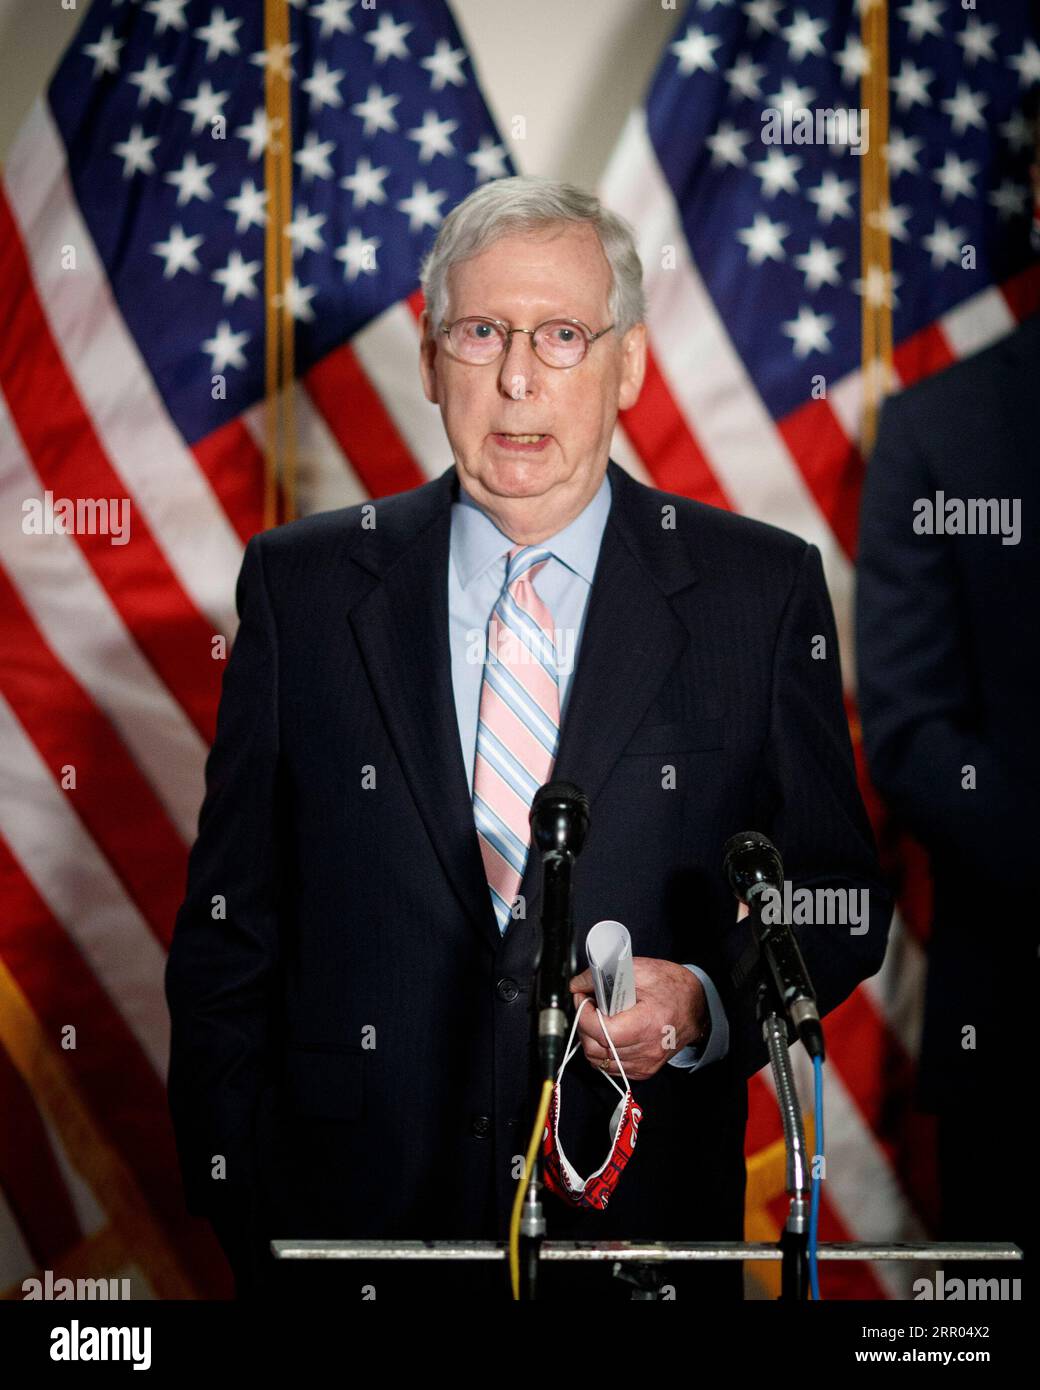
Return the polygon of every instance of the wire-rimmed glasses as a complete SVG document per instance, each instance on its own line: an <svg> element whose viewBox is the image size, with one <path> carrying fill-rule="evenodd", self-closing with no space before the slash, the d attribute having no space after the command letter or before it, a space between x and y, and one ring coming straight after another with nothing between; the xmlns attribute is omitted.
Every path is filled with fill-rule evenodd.
<svg viewBox="0 0 1040 1390"><path fill-rule="evenodd" d="M499 358L514 332L530 334L535 353L544 364L554 368L569 368L578 365L584 358L591 344L614 327L613 323L595 333L580 320L569 318L550 319L531 329L510 327L505 322L488 317L469 316L441 326L441 331L447 335L452 354L465 363L484 366Z"/></svg>

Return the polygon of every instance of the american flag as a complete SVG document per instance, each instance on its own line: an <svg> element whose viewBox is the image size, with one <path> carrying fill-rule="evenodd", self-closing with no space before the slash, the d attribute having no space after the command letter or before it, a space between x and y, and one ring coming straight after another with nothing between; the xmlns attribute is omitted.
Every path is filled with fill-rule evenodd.
<svg viewBox="0 0 1040 1390"><path fill-rule="evenodd" d="M263 523L265 144L276 137L265 108L264 65L291 69L294 202L288 226L293 273L284 290L296 325L298 510L314 512L405 489L439 475L452 460L436 409L422 397L417 368L418 266L446 213L481 182L513 172L448 9L432 0L367 8L352 0L293 0L288 47L265 46L263 4L100 0L92 6L10 153L0 192L0 477L3 489L0 553L5 655L0 696L4 775L0 799L0 860L6 909L0 927L0 1293L38 1269L134 1275L136 1289L169 1298L225 1288L217 1248L185 1221L164 1088L169 1040L162 971L196 825L227 643L235 631L234 588L245 542ZM129 501L130 535L125 545L105 527L107 508L93 510L94 530L64 526L62 500Z"/></svg>
<svg viewBox="0 0 1040 1390"><path fill-rule="evenodd" d="M171 1297L227 1291L211 1240L185 1220L164 1089L168 1036L161 973L198 813L243 542L263 524L265 143L264 67L292 70L292 276L283 291L295 324L299 510L317 511L420 484L451 462L438 413L422 396L417 370L418 265L445 214L480 182L513 172L448 9L433 0L396 0L369 10L353 0L292 0L288 49L265 48L262 5L241 0L96 0L10 154L0 190L0 486L0 574L6 653L0 688L4 778L0 791L0 1106L8 1120L0 1150L0 1293L36 1270L135 1276L134 1293ZM646 391L618 428L611 454L643 480L784 525L821 545L851 670L847 639L859 471L858 156L832 148L761 144L763 105L856 105L857 23L848 6L699 3L681 20L643 109L633 114L600 192L635 225L646 269L652 356ZM1024 269L1023 126L1016 107L1040 60L1023 15L1003 13L997 26L937 0L917 0L892 17L893 120L891 228L897 373L903 383L991 340L1035 303L1035 279ZM921 964L919 940L897 930L886 971L832 1017L823 1237L922 1235L926 1179L905 1156L923 1151L901 1105L912 1069ZM755 1078L749 1132L749 1238L770 1238L782 1219L774 1114L766 1077ZM132 530L125 546L100 528L61 526L61 499L128 499ZM980 248L973 274L941 262L957 238ZM853 1294L899 1292L877 1271L848 1281ZM27 524L29 499L46 502L44 534ZM813 374L826 377L826 397L812 395Z"/></svg>
<svg viewBox="0 0 1040 1390"><path fill-rule="evenodd" d="M793 133L800 114L861 109L861 84L877 54L861 35L862 9L886 10L883 1L693 0L668 43L643 107L632 113L599 191L606 203L633 222L646 274L650 359L647 383L636 406L624 414L613 457L664 487L786 527L820 546L838 624L852 733L859 754L850 635L864 408L861 320L863 296L891 313L893 390L988 345L1040 305L1040 274L1030 251L1028 168L1033 138L1023 102L1040 81L1040 49L1027 4L1002 4L997 16L962 8L955 0L912 0L887 6L888 122L882 145L890 192L868 215L891 249L890 265L863 262L861 228L864 153L855 151L855 127L846 142L796 143ZM921 1013L927 907L919 849L891 840L864 775L863 787L888 859L898 859L906 885L883 971L829 1017L825 1094L827 1175L822 1187L820 1239L891 1241L926 1238L936 1213L930 1123L911 1109ZM768 1071L751 1081L747 1238L775 1240L786 1215L781 1134ZM822 1268L824 1297L906 1297L915 1270L879 1264ZM786 112L789 143L763 138ZM811 1080L798 1049L802 1101L811 1096ZM755 1277L770 1290L779 1278L767 1267ZM865 127L866 140L878 140L877 119Z"/></svg>

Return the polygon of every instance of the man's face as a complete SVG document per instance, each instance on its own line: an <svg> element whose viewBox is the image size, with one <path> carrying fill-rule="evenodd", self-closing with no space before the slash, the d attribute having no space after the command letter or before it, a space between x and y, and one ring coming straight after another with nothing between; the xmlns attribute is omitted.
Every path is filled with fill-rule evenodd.
<svg viewBox="0 0 1040 1390"><path fill-rule="evenodd" d="M508 349L493 363L472 366L451 356L445 334L434 331L433 341L426 341L428 315L423 311L421 369L426 398L439 405L461 481L476 502L496 515L515 514L526 498L542 519L572 519L591 498L602 480L618 410L634 404L641 387L645 363L645 328L637 324L621 341L613 329L593 344L580 364L564 370L547 366L534 354L530 334L513 334ZM567 225L504 236L478 255L449 269L446 322L477 314L528 329L555 317L578 319L595 333L611 322L608 310L611 271L595 230L589 225ZM534 448L508 439L508 435L545 435Z"/></svg>

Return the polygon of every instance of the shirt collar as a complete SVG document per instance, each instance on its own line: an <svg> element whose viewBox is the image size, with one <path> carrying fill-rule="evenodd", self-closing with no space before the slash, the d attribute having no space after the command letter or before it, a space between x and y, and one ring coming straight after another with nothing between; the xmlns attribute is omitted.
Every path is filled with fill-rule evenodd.
<svg viewBox="0 0 1040 1390"><path fill-rule="evenodd" d="M453 503L451 521L451 552L461 586L465 588L512 548L514 544L468 494L460 480L458 501ZM597 491L582 511L565 527L554 535L539 543L540 547L550 550L555 557L591 584L604 528L611 503L611 487L606 472Z"/></svg>

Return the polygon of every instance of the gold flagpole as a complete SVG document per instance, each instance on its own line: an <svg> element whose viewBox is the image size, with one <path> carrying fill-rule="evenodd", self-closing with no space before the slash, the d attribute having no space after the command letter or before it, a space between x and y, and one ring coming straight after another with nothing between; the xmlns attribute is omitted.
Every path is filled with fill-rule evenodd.
<svg viewBox="0 0 1040 1390"><path fill-rule="evenodd" d="M292 274L291 242L284 234L281 238L282 254L282 298L281 302L283 367L282 386L283 421L285 434L284 475L285 520L292 520L296 514L295 356L295 322L287 290L288 281ZM282 113L286 138L285 153L280 165L282 195L281 205L285 211L285 224L292 222L292 170L291 77L289 54L290 35L287 2L283 0L285 57L284 80L281 85L284 107Z"/></svg>
<svg viewBox="0 0 1040 1390"><path fill-rule="evenodd" d="M866 152L862 155L860 215L861 235L863 417L861 429L861 450L866 457L875 441L881 402L892 378L893 368L891 242L886 219L889 200L889 185L886 148L888 137L888 0L864 0L861 16L861 39L869 59L861 81L861 108L869 114L869 132Z"/></svg>
<svg viewBox="0 0 1040 1390"><path fill-rule="evenodd" d="M284 501L284 520L291 520L296 511L296 469L294 393L295 380L294 321L287 291L291 271L291 256L285 229L292 217L292 143L289 50L289 16L287 0L264 0L265 80L265 111L269 134L264 156L264 175L267 198L267 220L265 230L265 448L264 526L269 528L279 521L279 483Z"/></svg>

